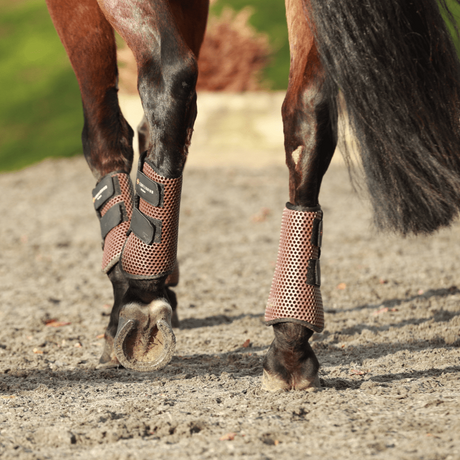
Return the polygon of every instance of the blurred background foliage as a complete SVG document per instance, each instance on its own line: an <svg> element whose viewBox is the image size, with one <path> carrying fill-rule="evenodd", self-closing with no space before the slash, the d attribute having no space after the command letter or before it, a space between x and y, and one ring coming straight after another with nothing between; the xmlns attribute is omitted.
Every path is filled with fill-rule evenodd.
<svg viewBox="0 0 460 460"><path fill-rule="evenodd" d="M80 134L82 122L82 111L78 85L62 45L54 29L43 0L26 0L22 1L0 0L0 86L1 90L0 107L0 171L18 169L47 157L68 156L82 152Z"/></svg>
<svg viewBox="0 0 460 460"><path fill-rule="evenodd" d="M83 120L80 96L77 83L67 57L53 26L43 0L0 0L0 85L1 89L0 110L0 171L16 170L48 157L62 157L80 154L82 150L80 136ZM230 7L237 13L250 6L252 14L245 14L247 24L253 28L258 39L266 42L265 50L266 56L258 57L258 87L267 90L282 90L286 88L289 69L289 49L283 0L215 0L212 5L210 16L216 18L223 17L224 9ZM449 0L456 14L460 19L460 9L454 0ZM246 89L255 89L253 85Z"/></svg>
<svg viewBox="0 0 460 460"><path fill-rule="evenodd" d="M0 83L1 91L0 114L0 171L16 170L49 157L60 157L71 156L82 152L80 135L83 123L83 116L78 85L63 47L55 31L43 0L0 0ZM220 15L224 6L230 6L237 12L249 5L254 10L249 22L257 29L267 33L273 53L263 71L263 86L267 89L282 89L286 87L289 67L289 54L285 21L284 4L282 0L219 0L213 4L211 14Z"/></svg>

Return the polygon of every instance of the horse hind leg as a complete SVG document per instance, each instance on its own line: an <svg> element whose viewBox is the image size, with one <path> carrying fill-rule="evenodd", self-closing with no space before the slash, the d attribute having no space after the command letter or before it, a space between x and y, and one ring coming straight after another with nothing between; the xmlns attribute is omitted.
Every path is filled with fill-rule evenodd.
<svg viewBox="0 0 460 460"><path fill-rule="evenodd" d="M289 85L282 111L285 137L286 160L289 170L290 201L283 212L281 236L277 262L265 316L268 325L273 325L275 337L264 360L263 388L270 391L314 388L319 386L319 363L309 343L313 332L321 332L324 324L320 285L319 261L322 230L322 213L319 203L319 192L322 179L331 161L337 143L335 113L332 102L336 94L329 86L320 62L312 34L308 26L299 0L287 0L286 4L291 52L291 64Z"/></svg>
<svg viewBox="0 0 460 460"><path fill-rule="evenodd" d="M181 195L182 173L187 155L187 150L196 114L196 103L197 55L204 34L207 12L207 2L203 0L177 2L129 0L123 2L100 0L99 3L106 17L132 50L138 66L138 87L148 127L142 130L141 153L136 182L135 204L128 237L125 243L121 259L121 270L129 285L119 312L118 327L114 342L114 350L122 366L139 371L151 371L163 367L171 359L175 344L175 338L172 331L174 295L167 287L178 282L172 279L176 268L179 208Z"/></svg>
<svg viewBox="0 0 460 460"><path fill-rule="evenodd" d="M113 28L105 18L96 0L47 0L47 5L56 29L67 52L79 83L82 99L84 115L84 126L82 136L84 155L98 184L92 194L96 211L101 221L101 230L104 249L102 267L111 280L114 294L114 301L109 324L105 332L106 345L100 361L101 365L111 367L119 364L114 352L113 343L118 324L118 314L128 286L118 264L131 217L133 194L129 173L132 167L133 155L132 143L133 131L124 118L118 104L116 48Z"/></svg>

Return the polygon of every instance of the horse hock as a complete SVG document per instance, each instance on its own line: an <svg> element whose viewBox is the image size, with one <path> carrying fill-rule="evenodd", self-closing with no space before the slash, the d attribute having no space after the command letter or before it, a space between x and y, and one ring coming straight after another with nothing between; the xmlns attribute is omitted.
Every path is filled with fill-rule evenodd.
<svg viewBox="0 0 460 460"><path fill-rule="evenodd" d="M275 338L264 361L263 387L268 390L287 389L303 389L319 386L318 373L319 366L315 355L307 341L314 332L321 332L324 327L324 317L320 286L320 251L322 235L322 212L320 207L299 209L288 202L283 212L279 248L276 266L265 314L265 321L268 326L274 325Z"/></svg>
<svg viewBox="0 0 460 460"><path fill-rule="evenodd" d="M136 193L129 232L121 256L121 270L128 281L135 283L152 282L159 285L163 282L167 285L177 284L178 268L176 260L177 252L178 230L182 177L168 178L161 176L144 154L140 158L135 187ZM171 359L175 346L175 338L172 328L172 309L169 301L165 297L146 303L135 301L123 306L120 311L118 328L114 342L114 351L120 363L127 368L140 371L153 371L165 366Z"/></svg>

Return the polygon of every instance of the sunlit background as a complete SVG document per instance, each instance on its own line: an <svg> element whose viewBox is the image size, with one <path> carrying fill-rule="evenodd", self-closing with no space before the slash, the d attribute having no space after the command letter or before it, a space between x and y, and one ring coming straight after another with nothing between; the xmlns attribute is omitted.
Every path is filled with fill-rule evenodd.
<svg viewBox="0 0 460 460"><path fill-rule="evenodd" d="M44 0L0 0L0 85L1 89L0 110L0 172L19 169L48 157L64 157L82 154L80 136L83 120L80 96L77 83L67 57L52 24ZM282 90L286 89L289 67L289 51L283 0L217 0L211 5L209 29L203 48L199 90L216 91L265 91ZM244 71L217 76L213 65L218 56L228 62L232 60L232 52L238 62L244 54L253 65L250 78ZM130 70L130 56L123 49L124 43L119 39L121 70L121 91L128 94L135 91L135 78ZM231 40L225 39L225 34L231 34ZM236 37L242 29L241 38Z"/></svg>
<svg viewBox="0 0 460 460"><path fill-rule="evenodd" d="M1 58L0 75L1 98L0 103L0 171L19 169L48 157L64 157L80 154L82 150L80 136L83 120L80 95L77 82L62 45L55 31L43 0L26 0L20 1L0 0L0 54ZM244 14L260 39L266 39L269 46L269 56L264 62L259 81L260 87L269 90L285 88L289 69L289 54L283 2L260 0L224 0L213 3L209 19L216 20L225 14L224 9L230 7L235 11L229 15L234 19L240 11L249 5L252 10ZM125 84L125 90L129 91L129 84ZM119 47L124 45L120 40Z"/></svg>

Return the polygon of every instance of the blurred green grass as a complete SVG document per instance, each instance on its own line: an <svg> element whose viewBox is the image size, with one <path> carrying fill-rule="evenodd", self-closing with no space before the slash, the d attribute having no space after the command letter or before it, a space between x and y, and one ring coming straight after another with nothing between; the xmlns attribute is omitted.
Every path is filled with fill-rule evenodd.
<svg viewBox="0 0 460 460"><path fill-rule="evenodd" d="M0 171L16 170L50 157L66 157L82 153L81 134L83 119L80 95L77 82L63 47L55 31L43 0L0 0L0 85L2 89L0 107ZM265 72L266 86L272 89L282 89L286 87L289 67L289 54L283 1L278 0L219 0L213 7L213 13L219 13L224 5L229 5L237 11L249 5L253 7L255 13L250 21L257 29L269 33L271 42L276 52L272 62Z"/></svg>
<svg viewBox="0 0 460 460"><path fill-rule="evenodd" d="M82 152L80 136L83 124L81 101L77 82L63 47L55 31L43 0L0 0L0 85L1 89L0 108L0 171L8 171L22 168L48 157L68 157ZM270 64L264 71L264 86L273 89L286 89L289 67L289 48L283 0L217 0L210 11L218 16L225 5L237 11L249 6L255 11L249 22L259 31L267 33L274 53ZM452 0L448 0L456 16L460 18L460 7ZM460 44L457 39L456 44L460 51Z"/></svg>
<svg viewBox="0 0 460 460"><path fill-rule="evenodd" d="M7 171L21 168L41 160L46 157L61 157L77 154L82 152L80 136L83 119L79 88L63 47L55 31L43 0L30 0L15 2L1 0L0 5L0 85L2 89L0 103L0 170Z"/></svg>

